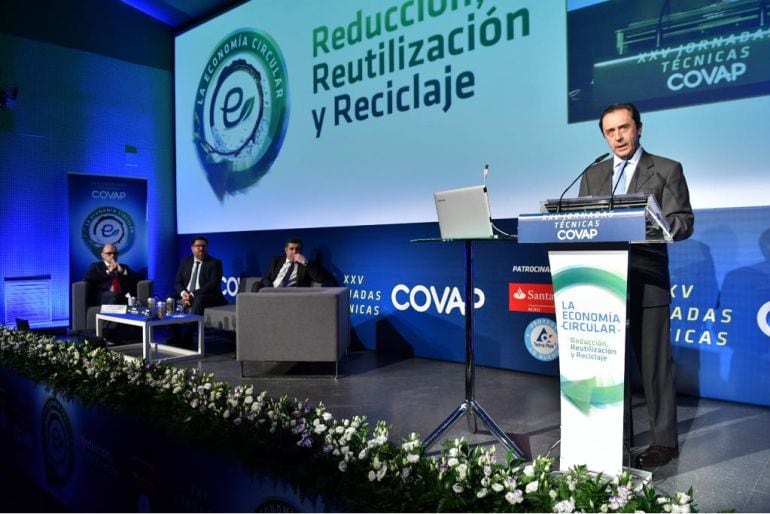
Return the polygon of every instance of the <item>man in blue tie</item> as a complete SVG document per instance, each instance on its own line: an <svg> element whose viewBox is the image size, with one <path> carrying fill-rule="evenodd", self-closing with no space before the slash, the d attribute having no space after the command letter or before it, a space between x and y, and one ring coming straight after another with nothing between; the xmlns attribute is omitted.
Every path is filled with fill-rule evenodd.
<svg viewBox="0 0 770 514"><path fill-rule="evenodd" d="M227 303L221 291L223 271L222 261L208 254L208 240L202 236L197 236L192 239L191 248L192 255L182 261L178 270L175 281L175 290L179 301L188 308L190 313L201 315L206 307L220 306Z"/></svg>
<svg viewBox="0 0 770 514"><path fill-rule="evenodd" d="M670 344L670 281L667 244L660 243L631 245L629 253L629 289L630 345L639 365L650 421L651 445L636 457L635 467L652 468L664 465L679 455L674 366ZM644 193L654 195L671 228L671 233L675 241L685 240L694 232L694 217L682 165L678 162L648 153L641 147L642 123L639 111L633 104L625 103L608 106L600 116L599 127L614 156L613 160L607 160L589 169L582 177L579 196L595 196L631 193ZM630 447L633 442L633 427L631 415L630 390L627 386L626 394L624 439ZM629 364L633 361L627 359L626 383L630 382Z"/></svg>
<svg viewBox="0 0 770 514"><path fill-rule="evenodd" d="M302 254L302 241L296 237L292 237L287 240L284 249L284 255L275 256L271 261L268 271L262 280L260 287L309 287L314 283L326 284L329 277L321 266L311 261Z"/></svg>

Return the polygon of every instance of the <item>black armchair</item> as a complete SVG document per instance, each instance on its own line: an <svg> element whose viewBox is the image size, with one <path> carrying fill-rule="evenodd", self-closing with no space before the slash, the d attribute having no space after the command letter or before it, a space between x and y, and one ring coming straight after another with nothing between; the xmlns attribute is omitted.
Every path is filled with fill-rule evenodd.
<svg viewBox="0 0 770 514"><path fill-rule="evenodd" d="M89 298L89 287L87 282L83 281L79 281L72 284L71 293L71 331L95 330L96 326L95 317L100 310L100 305L93 305ZM144 304L152 294L153 284L153 280L139 280L137 283L136 294L137 298Z"/></svg>

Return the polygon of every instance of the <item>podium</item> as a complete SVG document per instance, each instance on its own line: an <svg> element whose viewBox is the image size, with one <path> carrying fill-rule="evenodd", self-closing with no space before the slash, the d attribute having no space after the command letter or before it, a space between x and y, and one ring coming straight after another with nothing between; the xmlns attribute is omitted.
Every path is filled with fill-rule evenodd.
<svg viewBox="0 0 770 514"><path fill-rule="evenodd" d="M541 202L541 213L519 215L519 243L544 243L548 245L548 254L553 285L558 339L561 393L561 450L560 469L566 470L578 464L584 464L593 471L616 475L622 470L625 355L628 332L628 302L629 250L631 244L672 241L670 229L653 195L634 194L611 197L587 197Z"/></svg>

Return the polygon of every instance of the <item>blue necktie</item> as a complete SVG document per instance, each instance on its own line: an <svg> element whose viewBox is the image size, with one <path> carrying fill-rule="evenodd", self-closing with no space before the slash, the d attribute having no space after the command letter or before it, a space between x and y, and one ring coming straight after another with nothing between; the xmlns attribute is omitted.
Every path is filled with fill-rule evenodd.
<svg viewBox="0 0 770 514"><path fill-rule="evenodd" d="M628 160L621 161L616 167L613 179L614 185L613 194L626 194L626 177L624 171L628 163Z"/></svg>

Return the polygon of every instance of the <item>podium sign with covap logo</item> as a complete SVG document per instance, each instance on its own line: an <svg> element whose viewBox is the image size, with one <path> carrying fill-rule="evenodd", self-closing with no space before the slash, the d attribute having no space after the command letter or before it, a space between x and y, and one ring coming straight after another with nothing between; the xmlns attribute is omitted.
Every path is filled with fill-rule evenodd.
<svg viewBox="0 0 770 514"><path fill-rule="evenodd" d="M644 241L646 237L645 209L623 209L611 211L606 210L598 211L582 211L559 213L535 214L520 214L519 219L518 231L519 243L574 243L597 242Z"/></svg>

